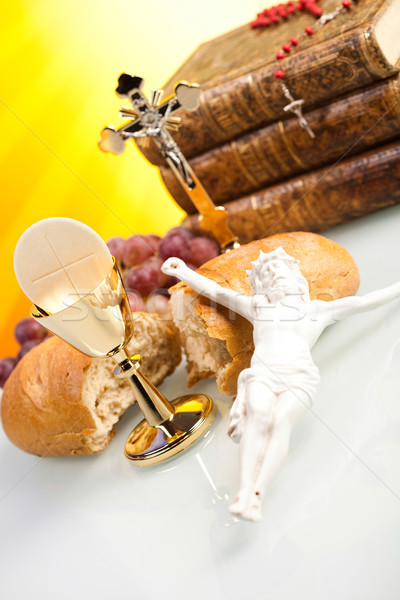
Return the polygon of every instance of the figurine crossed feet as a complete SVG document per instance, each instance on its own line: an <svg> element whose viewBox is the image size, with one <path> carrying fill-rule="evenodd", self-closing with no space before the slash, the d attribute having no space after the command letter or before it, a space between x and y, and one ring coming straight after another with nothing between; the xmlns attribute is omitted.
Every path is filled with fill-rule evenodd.
<svg viewBox="0 0 400 600"><path fill-rule="evenodd" d="M364 311L372 310L400 296L400 282L362 297L351 296L328 302L310 299L308 283L301 273L298 261L288 255L281 247L267 254L261 251L248 274L253 295L247 296L222 286L187 267L183 261L177 258L169 258L162 267L164 273L178 277L198 293L247 318L253 326L254 351L249 368L242 371L238 380L238 394L230 412L229 436L240 441L240 480L239 491L229 510L233 513L247 520L256 521L261 520L261 505L264 493L276 473L288 455L290 436L297 422L312 404L320 378L318 369L313 362L310 351L326 327L337 321Z"/></svg>

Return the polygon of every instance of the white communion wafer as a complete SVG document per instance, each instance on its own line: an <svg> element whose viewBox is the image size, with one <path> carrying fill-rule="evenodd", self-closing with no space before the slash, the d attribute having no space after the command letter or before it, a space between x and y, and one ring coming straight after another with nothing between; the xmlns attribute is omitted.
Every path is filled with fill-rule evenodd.
<svg viewBox="0 0 400 600"><path fill-rule="evenodd" d="M31 301L49 313L54 313L72 304L98 286L111 270L113 262L109 249L100 236L88 226L78 221L67 218L57 217L42 220L29 227L22 235L17 244L14 255L14 268L19 285Z"/></svg>

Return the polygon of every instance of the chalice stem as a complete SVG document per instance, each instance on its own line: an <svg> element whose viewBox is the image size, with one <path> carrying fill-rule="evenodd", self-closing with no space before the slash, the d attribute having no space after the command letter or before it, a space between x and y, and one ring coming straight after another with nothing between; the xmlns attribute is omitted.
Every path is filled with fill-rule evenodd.
<svg viewBox="0 0 400 600"><path fill-rule="evenodd" d="M173 407L159 390L139 371L129 377L129 381L142 412L148 423L152 426L159 427L172 418L174 414Z"/></svg>
<svg viewBox="0 0 400 600"><path fill-rule="evenodd" d="M172 435L169 430L168 425L169 421L173 418L175 412L173 407L165 397L140 371L140 356L129 357L124 348L112 356L119 366L113 374L119 378L127 378L133 390L135 397L144 416L148 424L153 427L160 427L168 436Z"/></svg>

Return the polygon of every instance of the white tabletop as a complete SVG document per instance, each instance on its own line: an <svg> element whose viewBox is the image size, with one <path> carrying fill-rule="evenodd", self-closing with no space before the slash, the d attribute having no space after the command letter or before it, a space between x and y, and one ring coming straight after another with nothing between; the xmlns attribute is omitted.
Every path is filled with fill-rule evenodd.
<svg viewBox="0 0 400 600"><path fill-rule="evenodd" d="M187 452L160 466L138 469L122 455L126 438L140 417L138 407L132 407L119 425L116 437L102 454L92 457L39 459L15 448L0 431L0 574L1 597L7 599L134 599L283 600L355 600L398 599L400 595L400 299L378 310L336 324L326 331L312 352L322 377L313 411L308 413L293 435L289 459L275 479L264 502L262 523L251 523L235 520L228 512L229 503L238 488L238 447L226 435L230 399L220 394L212 381L199 384L192 391L209 393L216 402L220 413L208 435ZM325 234L346 247L356 259L361 275L361 294L400 280L400 205L332 230ZM187 393L183 366L160 388L170 398Z"/></svg>

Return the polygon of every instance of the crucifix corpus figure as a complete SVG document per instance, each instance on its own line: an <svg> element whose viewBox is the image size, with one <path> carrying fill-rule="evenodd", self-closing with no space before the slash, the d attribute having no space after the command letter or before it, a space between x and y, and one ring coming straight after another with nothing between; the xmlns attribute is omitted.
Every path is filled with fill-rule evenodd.
<svg viewBox="0 0 400 600"><path fill-rule="evenodd" d="M305 129L312 139L314 139L315 135L304 116L302 111L302 107L304 103L304 99L295 100L289 90L287 86L283 83L281 83L281 88L284 95L289 101L289 104L286 105L283 110L286 112L291 112L295 114L298 119L300 126Z"/></svg>
<svg viewBox="0 0 400 600"><path fill-rule="evenodd" d="M172 113L181 107L188 111L193 111L199 106L201 91L197 84L190 84L186 82L178 82L175 87L173 95L162 101L163 90L153 88L149 101L142 91L144 81L142 77L123 73L119 78L116 92L119 97L130 100L132 108L123 107L120 111L120 116L133 119L118 129L110 126L103 129L98 143L101 150L118 155L124 151L127 140L131 138L151 138L155 143L171 169L199 212L199 224L204 230L212 232L221 247L222 251L228 251L239 246L237 238L230 228L227 222L228 216L223 206L215 206L212 200L192 169L168 130L176 131L179 127L181 119L174 117Z"/></svg>
<svg viewBox="0 0 400 600"><path fill-rule="evenodd" d="M300 272L299 263L280 247L268 254L261 252L248 274L254 296L246 296L222 286L187 267L183 261L177 258L169 258L162 267L164 273L177 277L201 295L226 307L248 319L253 325L254 352L249 367L241 372L238 381L238 393L230 412L229 435L240 442L240 483L238 493L230 507L230 512L247 520L256 521L261 520L261 503L266 488L288 454L290 435L299 419L312 404L320 378L318 369L312 359L310 351L326 327L337 321L364 311L372 310L400 296L400 282L362 297L347 297L332 301L310 300L308 282Z"/></svg>

